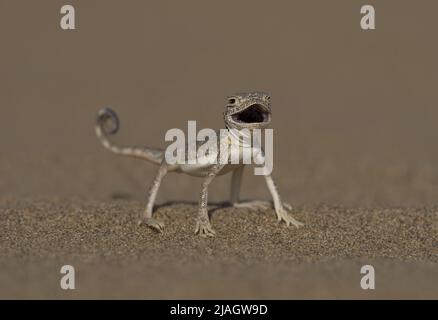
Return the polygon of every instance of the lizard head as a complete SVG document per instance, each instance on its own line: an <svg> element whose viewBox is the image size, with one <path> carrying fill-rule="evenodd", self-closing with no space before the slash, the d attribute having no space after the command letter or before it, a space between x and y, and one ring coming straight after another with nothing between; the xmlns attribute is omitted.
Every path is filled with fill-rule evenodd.
<svg viewBox="0 0 438 320"><path fill-rule="evenodd" d="M229 128L241 130L242 129L262 129L267 127L271 120L270 95L266 93L256 92L249 93L241 93L232 95L227 97L227 105L224 114L225 125Z"/></svg>

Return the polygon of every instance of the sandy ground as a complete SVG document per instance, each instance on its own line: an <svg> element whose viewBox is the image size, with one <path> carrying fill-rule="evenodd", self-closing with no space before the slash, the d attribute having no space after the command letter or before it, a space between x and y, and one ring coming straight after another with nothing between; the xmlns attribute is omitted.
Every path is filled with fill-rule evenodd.
<svg viewBox="0 0 438 320"><path fill-rule="evenodd" d="M0 298L258 298L435 298L438 284L438 231L438 208L404 209L348 209L340 207L322 206L313 208L297 207L294 215L307 225L297 230L276 223L273 210L262 212L224 207L213 208L212 222L218 234L215 239L203 239L193 234L196 205L166 204L157 209L156 216L165 222L166 230L162 235L136 224L142 204L130 201L121 201L81 203L56 199L34 200L3 199L0 223L3 231L0 237L2 262ZM75 266L77 288L73 294L59 289L59 269L66 264ZM377 288L374 292L365 292L360 287L360 267L369 263L375 267Z"/></svg>
<svg viewBox="0 0 438 320"><path fill-rule="evenodd" d="M410 1L390 0L377 4L377 30L365 33L359 27L361 1L303 1L268 3L261 1L224 1L208 5L200 1L114 1L72 2L77 11L77 29L71 32L59 30L59 1L32 2L19 0L0 2L0 229L0 298L438 298L438 148L436 143L438 90L436 1L425 1L421 7ZM299 230L277 224L273 210L255 211L222 207L213 211L211 220L218 235L215 239L200 239L193 234L200 179L171 174L164 181L157 197L157 216L167 223L162 235L135 224L143 208L145 194L157 167L139 161L112 156L97 143L93 126L97 109L109 105L119 113L123 125L116 143L164 147L164 133L172 127L186 130L187 120L198 120L198 128L221 128L225 96L236 91L260 90L272 93L274 140L274 176L283 198L294 205L294 215L307 225ZM244 199L269 199L263 180L246 169L242 191ZM60 266L74 264L77 272L77 290L68 293L59 288ZM208 196L214 204L228 199L229 177L222 177L213 182ZM376 291L359 289L361 265L372 264L376 271Z"/></svg>

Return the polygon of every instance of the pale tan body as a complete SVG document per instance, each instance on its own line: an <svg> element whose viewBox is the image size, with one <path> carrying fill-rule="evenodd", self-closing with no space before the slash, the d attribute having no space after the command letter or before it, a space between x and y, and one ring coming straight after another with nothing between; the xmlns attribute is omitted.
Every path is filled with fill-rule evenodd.
<svg viewBox="0 0 438 320"><path fill-rule="evenodd" d="M203 178L199 203L197 222L195 232L202 236L214 236L215 232L211 226L207 208L208 200L208 187L215 177L232 172L232 179L230 197L230 204L237 207L258 207L267 208L272 205L267 202L256 201L240 203L239 196L244 166L243 164L231 164L228 158L223 158L216 164L202 164L198 162L194 164L178 164L170 165L166 163L163 150L144 148L122 148L115 146L108 141L106 136L115 133L118 127L118 118L112 110L102 109L98 116L98 124L96 128L96 132L103 145L113 153L131 156L148 160L159 165L159 170L150 188L146 207L140 222L145 224L160 232L164 230L164 224L152 217L156 196L162 180L170 172L182 173ZM233 121L231 117L248 108L248 105L267 103L266 112L270 116L269 100L260 93L250 93L233 96L233 100L239 99L241 109L235 101L232 106L232 111L224 114L227 128L243 126L253 128L264 128L268 123L242 123ZM273 205L279 221L285 221L287 225L301 226L302 224L294 219L287 210L291 210L291 206L282 202L275 184L271 175L265 175L264 177L273 200ZM259 157L263 157L263 152L260 146L249 146L243 145L230 134L221 138L220 143L228 145L236 144L241 148L251 148ZM104 122L108 117L116 122L116 129L106 133L103 128ZM242 153L239 153L239 160L242 160ZM223 156L218 153L218 157Z"/></svg>

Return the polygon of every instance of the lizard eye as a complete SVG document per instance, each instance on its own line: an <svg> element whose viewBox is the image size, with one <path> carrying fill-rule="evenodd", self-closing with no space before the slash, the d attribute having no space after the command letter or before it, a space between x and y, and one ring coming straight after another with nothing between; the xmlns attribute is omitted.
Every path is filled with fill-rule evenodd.
<svg viewBox="0 0 438 320"><path fill-rule="evenodd" d="M236 101L236 99L234 98L229 98L228 100L229 104L234 104Z"/></svg>

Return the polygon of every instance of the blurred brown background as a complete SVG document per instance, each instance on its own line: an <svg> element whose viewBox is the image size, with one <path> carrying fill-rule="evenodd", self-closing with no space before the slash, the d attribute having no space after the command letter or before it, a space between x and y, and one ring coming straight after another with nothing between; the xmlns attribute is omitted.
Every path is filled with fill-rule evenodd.
<svg viewBox="0 0 438 320"><path fill-rule="evenodd" d="M438 155L436 141L436 126L438 91L436 1L423 1L418 6L412 1L242 1L73 1L76 11L76 31L63 31L59 26L61 1L3 1L0 5L0 74L1 138L0 194L59 195L107 198L111 192L129 193L135 199L141 199L155 169L149 164L114 157L103 150L94 136L94 118L99 107L110 106L118 111L123 125L118 142L152 146L164 146L164 134L170 127L186 128L187 120L197 120L200 127L221 128L225 96L236 91L261 90L272 92L275 138L275 173L282 191L289 201L297 203L320 203L414 205L438 203ZM197 199L198 179L169 177L165 181L158 199ZM376 5L376 31L360 30L360 6L366 3ZM246 196L264 196L265 188L252 184L245 187ZM223 199L229 190L215 183L211 198Z"/></svg>
<svg viewBox="0 0 438 320"><path fill-rule="evenodd" d="M166 274L174 280L173 295L167 291L169 278L159 277L165 258L177 252L207 262L235 257L288 259L294 261L317 260L324 257L348 259L362 257L436 261L436 210L382 211L386 207L433 206L438 204L437 86L438 82L437 1L374 0L288 1L143 1L137 0L51 1L0 0L0 209L5 210L0 225L0 248L3 256L27 258L58 258L64 253L84 260L101 255L122 262L133 255L144 262L132 265L152 273L156 286L135 289L139 280L109 268L108 274L118 275L126 290L112 291L122 296L171 297L223 297L231 289L219 286L217 293L208 290L222 283L234 283L248 272L245 266L231 273L219 267L209 288L199 281L188 296L187 286L195 272L187 271L188 280L180 281L173 269ZM270 91L273 101L274 173L283 198L299 207L309 229L287 231L274 226L274 215L225 214L216 221L220 239L207 243L191 235L195 209L178 209L182 215L164 212L169 232L159 237L147 229L136 229L135 216L142 208L146 191L156 172L156 166L136 160L115 157L104 150L95 137L94 123L97 110L108 105L120 114L122 128L115 141L129 145L164 146L164 133L174 126L186 130L187 120L198 120L198 128L221 128L225 97L234 91ZM357 296L357 265L353 262L334 266L286 268L295 272L283 278L275 270L263 278L265 270L254 270L234 294L238 297L324 297ZM18 297L44 296L41 284L25 287L32 274L58 275L58 262L37 268L34 261L24 266L20 260L2 269L6 288L14 288ZM197 200L201 180L181 175L168 175L158 193L158 203L174 200ZM243 198L270 198L263 181L247 170L243 186ZM376 6L376 31L363 31L360 27L360 7L366 3ZM59 27L61 5L72 4L76 10L76 30L66 32ZM404 286L431 295L431 278L420 271ZM212 201L227 200L229 176L213 182L209 196ZM311 210L302 209L323 203L355 208L367 206L375 209L368 211ZM412 274L412 270L436 270L436 264L404 267L397 264L382 268L398 270L400 277ZM265 220L269 229L239 230L242 224ZM97 297L109 291L89 280L88 296ZM347 288L336 295L323 284L338 285L340 280ZM341 271L355 282L346 282L330 276ZM319 272L322 285L317 289L308 286ZM92 266L82 275L93 278ZM54 296L50 286L45 296ZM387 291L397 296L397 287ZM56 273L44 273L47 268Z"/></svg>

